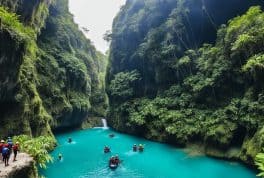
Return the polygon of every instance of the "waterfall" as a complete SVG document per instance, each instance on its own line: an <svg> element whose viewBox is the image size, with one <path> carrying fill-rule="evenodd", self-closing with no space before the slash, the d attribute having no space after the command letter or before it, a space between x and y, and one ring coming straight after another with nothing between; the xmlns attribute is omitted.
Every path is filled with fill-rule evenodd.
<svg viewBox="0 0 264 178"><path fill-rule="evenodd" d="M107 123L106 119L102 118L104 119L102 119L103 129L108 129Z"/></svg>

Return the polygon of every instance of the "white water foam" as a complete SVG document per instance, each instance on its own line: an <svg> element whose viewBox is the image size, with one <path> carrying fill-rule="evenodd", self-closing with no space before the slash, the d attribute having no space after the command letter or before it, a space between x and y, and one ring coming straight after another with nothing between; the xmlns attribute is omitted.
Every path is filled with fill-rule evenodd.
<svg viewBox="0 0 264 178"><path fill-rule="evenodd" d="M104 119L102 119L103 129L108 129L107 123L106 119L102 118Z"/></svg>

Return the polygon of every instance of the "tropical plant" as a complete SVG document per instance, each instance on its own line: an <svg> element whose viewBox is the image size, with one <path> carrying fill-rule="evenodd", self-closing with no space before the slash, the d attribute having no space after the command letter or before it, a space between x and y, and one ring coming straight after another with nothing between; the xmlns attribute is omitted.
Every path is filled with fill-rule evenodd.
<svg viewBox="0 0 264 178"><path fill-rule="evenodd" d="M25 152L31 155L37 163L41 168L46 168L46 164L53 161L52 157L49 155L49 151L53 149L55 145L55 141L53 137L43 136L38 137L36 138L32 138L26 135L19 135L21 136L16 136L13 138L14 142L19 142L20 148L20 150Z"/></svg>
<svg viewBox="0 0 264 178"><path fill-rule="evenodd" d="M257 155L255 161L255 163L257 166L260 172L257 176L264 177L264 153L260 153L258 154Z"/></svg>

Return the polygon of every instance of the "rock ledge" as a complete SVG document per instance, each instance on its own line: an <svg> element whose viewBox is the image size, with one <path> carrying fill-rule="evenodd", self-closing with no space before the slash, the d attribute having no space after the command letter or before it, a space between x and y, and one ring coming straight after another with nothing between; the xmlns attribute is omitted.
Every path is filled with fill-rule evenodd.
<svg viewBox="0 0 264 178"><path fill-rule="evenodd" d="M3 162L2 161L1 159L0 164L0 178L33 178L37 177L37 173L35 167L35 162L33 158L29 155L25 153L18 153L17 157L17 161L13 162L13 153L9 161L9 166L5 167Z"/></svg>

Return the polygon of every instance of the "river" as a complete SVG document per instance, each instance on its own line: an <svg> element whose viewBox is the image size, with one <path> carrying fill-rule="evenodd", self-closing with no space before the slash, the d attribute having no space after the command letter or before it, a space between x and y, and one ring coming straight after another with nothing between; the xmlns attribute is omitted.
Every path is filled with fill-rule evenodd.
<svg viewBox="0 0 264 178"><path fill-rule="evenodd" d="M238 163L214 159L202 155L194 156L190 156L183 150L164 144L154 142L124 134L117 133L109 129L96 128L93 129L78 131L56 135L59 145L51 154L54 158L54 162L48 165L47 170L40 170L40 174L48 178L255 178L255 172ZM112 170L108 168L108 161L111 156L118 154L122 162L116 170ZM145 144L145 151L141 153L132 151L133 144ZM111 146L112 153L105 154L103 151L105 145ZM60 162L58 159L58 154L62 154L63 158ZM110 138L109 136L110 133L114 133L116 137ZM67 141L70 136L74 142L68 143Z"/></svg>

